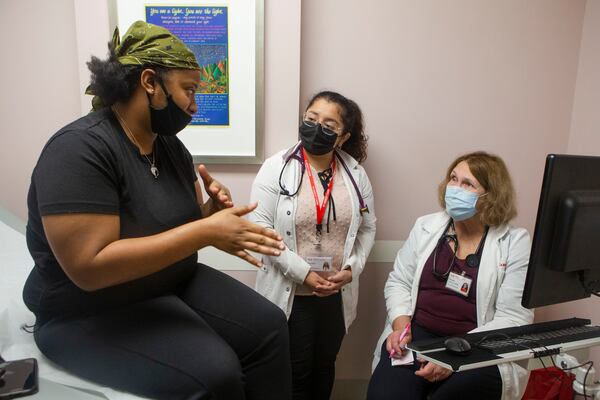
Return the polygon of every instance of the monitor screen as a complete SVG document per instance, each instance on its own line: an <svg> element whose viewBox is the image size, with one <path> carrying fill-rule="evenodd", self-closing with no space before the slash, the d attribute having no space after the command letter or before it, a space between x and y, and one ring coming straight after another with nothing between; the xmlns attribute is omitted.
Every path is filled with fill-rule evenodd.
<svg viewBox="0 0 600 400"><path fill-rule="evenodd" d="M560 303L585 298L600 290L600 157L551 154L547 155L529 264L522 302L524 307L531 308Z"/></svg>

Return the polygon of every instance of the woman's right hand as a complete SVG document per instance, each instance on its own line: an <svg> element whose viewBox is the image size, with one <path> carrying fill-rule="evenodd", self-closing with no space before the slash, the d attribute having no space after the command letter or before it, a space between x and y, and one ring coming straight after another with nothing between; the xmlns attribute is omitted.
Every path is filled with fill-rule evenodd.
<svg viewBox="0 0 600 400"><path fill-rule="evenodd" d="M271 256L278 256L285 247L280 236L274 231L260 226L240 217L253 211L257 207L257 203L245 206L228 208L216 212L206 219L212 226L212 239L211 244L215 247L230 254L234 255L258 267L262 266L261 261L250 255L247 250Z"/></svg>
<svg viewBox="0 0 600 400"><path fill-rule="evenodd" d="M304 284L310 288L317 297L326 297L339 292L334 283L327 280L315 272L311 270L305 278Z"/></svg>
<svg viewBox="0 0 600 400"><path fill-rule="evenodd" d="M407 344L411 342L412 338L411 330L409 330L405 336L401 339L402 334L407 324L410 323L411 318L408 316L400 316L395 319L392 325L394 330L389 335L386 341L386 349L390 355L396 354L400 355L404 351Z"/></svg>

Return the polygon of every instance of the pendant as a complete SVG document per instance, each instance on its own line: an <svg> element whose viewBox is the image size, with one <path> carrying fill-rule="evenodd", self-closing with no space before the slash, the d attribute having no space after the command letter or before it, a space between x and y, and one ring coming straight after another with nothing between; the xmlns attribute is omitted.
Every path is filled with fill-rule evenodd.
<svg viewBox="0 0 600 400"><path fill-rule="evenodd" d="M152 165L150 168L150 172L151 172L155 179L157 179L159 174L158 168L156 166Z"/></svg>
<svg viewBox="0 0 600 400"><path fill-rule="evenodd" d="M314 245L315 247L319 247L321 246L322 232L322 226L321 224L317 224L316 226L315 241Z"/></svg>

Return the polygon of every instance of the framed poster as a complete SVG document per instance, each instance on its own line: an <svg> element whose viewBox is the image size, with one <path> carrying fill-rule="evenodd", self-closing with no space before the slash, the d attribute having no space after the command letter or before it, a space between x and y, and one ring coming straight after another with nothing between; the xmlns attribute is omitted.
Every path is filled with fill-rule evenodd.
<svg viewBox="0 0 600 400"><path fill-rule="evenodd" d="M213 163L260 164L263 160L263 99L264 77L263 69L264 39L264 0L115 0L113 5L115 22L122 36L133 22L141 20L166 28L180 38L194 53L200 66L201 85L195 96L199 111L194 115L190 124L178 135L193 156L195 163Z"/></svg>

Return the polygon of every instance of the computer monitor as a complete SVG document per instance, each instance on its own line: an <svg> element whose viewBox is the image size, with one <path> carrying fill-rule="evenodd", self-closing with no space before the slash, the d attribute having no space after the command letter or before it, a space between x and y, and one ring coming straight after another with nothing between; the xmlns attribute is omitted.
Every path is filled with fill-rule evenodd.
<svg viewBox="0 0 600 400"><path fill-rule="evenodd" d="M524 307L531 308L560 303L585 298L600 291L600 157L551 154L547 156L529 264L522 301Z"/></svg>

